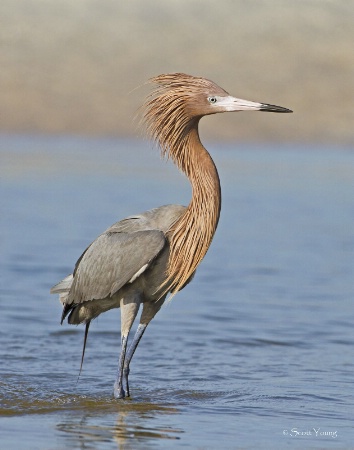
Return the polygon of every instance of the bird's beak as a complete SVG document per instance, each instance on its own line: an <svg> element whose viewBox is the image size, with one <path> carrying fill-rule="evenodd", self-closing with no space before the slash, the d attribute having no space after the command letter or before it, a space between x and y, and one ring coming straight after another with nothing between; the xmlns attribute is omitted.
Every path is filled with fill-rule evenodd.
<svg viewBox="0 0 354 450"><path fill-rule="evenodd" d="M218 101L217 106L225 108L225 111L244 111L248 110L273 112L280 113L292 113L293 111L289 109L282 107L274 105L254 102L246 100L236 98L231 96L228 96Z"/></svg>

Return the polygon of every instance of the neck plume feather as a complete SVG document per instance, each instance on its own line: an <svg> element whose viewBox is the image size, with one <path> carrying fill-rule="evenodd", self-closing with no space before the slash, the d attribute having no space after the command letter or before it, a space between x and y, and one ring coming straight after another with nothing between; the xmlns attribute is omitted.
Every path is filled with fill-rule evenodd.
<svg viewBox="0 0 354 450"><path fill-rule="evenodd" d="M211 157L200 141L198 130L198 124L201 117L191 117L185 107L188 94L177 88L171 89L171 82L167 85L160 82L161 76L151 80L158 83L158 87L147 100L143 117L150 136L159 146L163 157L171 158L180 170L184 172L189 179L192 187L192 199L185 212L172 226L167 234L170 242L170 253L165 281L162 287L163 293L171 292L172 296L180 290L190 279L207 252L216 230L219 218L221 205L221 196L220 183L216 167Z"/></svg>

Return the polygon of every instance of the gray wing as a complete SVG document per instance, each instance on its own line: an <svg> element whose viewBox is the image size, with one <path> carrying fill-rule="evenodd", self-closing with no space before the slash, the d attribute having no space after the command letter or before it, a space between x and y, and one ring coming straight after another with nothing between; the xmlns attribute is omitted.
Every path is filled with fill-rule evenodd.
<svg viewBox="0 0 354 450"><path fill-rule="evenodd" d="M105 298L115 292L126 283L132 282L149 267L151 263L159 254L167 242L165 235L172 225L184 212L186 208L180 205L165 205L122 220L112 225L89 246L76 263L74 273L70 275L51 288L51 293L58 293L61 302L64 306L64 316L74 304L94 299Z"/></svg>
<svg viewBox="0 0 354 450"><path fill-rule="evenodd" d="M102 299L111 296L127 283L132 282L147 269L150 264L159 254L167 242L164 233L158 230L147 230L127 233L123 232L107 232L101 235L90 245L79 259L74 272L71 286L64 303L68 305L79 303L95 299Z"/></svg>

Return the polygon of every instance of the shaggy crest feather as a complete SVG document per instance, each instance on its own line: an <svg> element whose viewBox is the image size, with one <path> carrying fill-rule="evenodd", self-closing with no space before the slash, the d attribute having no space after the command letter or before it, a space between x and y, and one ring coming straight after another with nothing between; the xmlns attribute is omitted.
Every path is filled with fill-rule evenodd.
<svg viewBox="0 0 354 450"><path fill-rule="evenodd" d="M172 295L178 292L189 280L193 275L197 267L206 254L216 230L220 214L221 196L219 177L214 163L209 154L200 141L198 130L198 124L201 117L208 113L206 109L207 97L211 95L228 95L225 91L209 80L178 73L174 74L161 75L150 80L157 85L156 89L152 92L145 103L143 117L149 136L159 145L163 157L171 158L176 165L186 174L192 184L192 199L184 214L177 222L173 224L168 233L170 244L170 253L166 277L163 287L165 292L170 291Z"/></svg>

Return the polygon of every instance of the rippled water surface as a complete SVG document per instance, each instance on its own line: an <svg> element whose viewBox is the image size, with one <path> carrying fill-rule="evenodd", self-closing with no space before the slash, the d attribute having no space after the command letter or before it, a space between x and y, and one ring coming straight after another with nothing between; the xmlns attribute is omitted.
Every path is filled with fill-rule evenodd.
<svg viewBox="0 0 354 450"><path fill-rule="evenodd" d="M188 203L190 196L189 184L171 165L162 163L146 143L120 140L2 136L0 147L1 312L0 317L0 449L7 449L195 449L354 449L353 316L354 277L354 152L339 149L208 145L219 169L223 192L223 206L220 224L211 248L192 283L161 310L148 329L138 349L131 368L132 399L118 401L111 398L119 351L119 310L113 310L99 317L91 326L82 376L77 384L84 328L59 324L61 308L56 297L48 295L50 287L69 273L80 254L97 235L118 219L167 203Z"/></svg>

